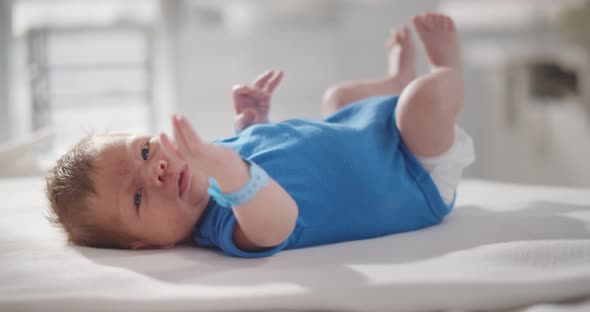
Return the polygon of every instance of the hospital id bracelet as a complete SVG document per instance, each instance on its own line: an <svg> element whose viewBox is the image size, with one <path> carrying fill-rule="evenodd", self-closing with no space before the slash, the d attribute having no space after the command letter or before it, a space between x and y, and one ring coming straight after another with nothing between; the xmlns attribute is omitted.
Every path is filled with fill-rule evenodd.
<svg viewBox="0 0 590 312"><path fill-rule="evenodd" d="M250 172L250 178L246 185L239 190L235 192L227 194L221 192L214 178L209 177L210 186L207 191L217 202L220 205L224 207L230 207L242 204L252 199L261 188L268 184L269 178L268 174L259 166L252 161L246 160L250 165L249 174Z"/></svg>

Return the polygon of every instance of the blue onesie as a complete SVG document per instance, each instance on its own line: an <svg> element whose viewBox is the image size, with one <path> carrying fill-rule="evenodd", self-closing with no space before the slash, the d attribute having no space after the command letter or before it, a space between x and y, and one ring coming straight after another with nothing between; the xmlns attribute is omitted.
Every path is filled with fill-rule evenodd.
<svg viewBox="0 0 590 312"><path fill-rule="evenodd" d="M347 106L325 120L292 119L277 123L259 124L251 126L237 136L215 142L235 150L245 159L255 162L292 196L300 209L295 228L286 241L275 247L256 252L242 251L232 242L232 235L236 222L232 209L218 205L212 197L194 229L194 241L197 245L220 248L226 254L242 257L261 257L271 255L281 250L378 237L390 234L415 230L439 223L452 209L454 202L450 206L445 204L430 176L408 149L401 139L395 123L395 113L398 97L383 96L368 98Z"/></svg>

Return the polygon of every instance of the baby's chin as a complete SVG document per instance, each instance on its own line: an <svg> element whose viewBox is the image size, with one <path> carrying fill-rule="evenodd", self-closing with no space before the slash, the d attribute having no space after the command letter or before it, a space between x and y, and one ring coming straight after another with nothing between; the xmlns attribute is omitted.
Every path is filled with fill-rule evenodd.
<svg viewBox="0 0 590 312"><path fill-rule="evenodd" d="M177 207L182 211L184 215L184 219L186 220L188 224L192 224L193 227L197 222L200 217L206 206L208 201L208 193L206 198L199 196L195 196L194 198L178 199L182 202L179 203L180 207Z"/></svg>
<svg viewBox="0 0 590 312"><path fill-rule="evenodd" d="M190 187L182 197L185 197L184 201L192 206L197 208L198 211L201 206L203 211L208 202L210 197L206 190L208 185L204 187L199 185L199 176L193 172L191 172Z"/></svg>

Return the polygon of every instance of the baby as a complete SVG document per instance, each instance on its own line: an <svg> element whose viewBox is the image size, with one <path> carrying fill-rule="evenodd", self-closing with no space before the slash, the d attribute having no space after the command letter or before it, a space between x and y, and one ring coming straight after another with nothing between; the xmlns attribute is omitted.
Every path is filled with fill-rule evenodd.
<svg viewBox="0 0 590 312"><path fill-rule="evenodd" d="M463 88L457 32L450 17L438 14L424 14L413 18L413 25L427 53L431 66L430 73L415 78L415 52L409 29L405 26L391 35L386 45L389 57L389 76L378 80L342 83L328 89L322 104L324 120L292 119L277 123L268 123L270 96L282 79L282 72L268 71L250 85L236 86L233 92L236 114L234 125L239 134L231 138L209 142L202 140L184 117L173 116L173 139L163 133L158 136L143 136L123 134L93 134L84 139L63 156L47 176L47 194L51 204L51 221L62 226L71 242L82 245L112 248L170 248L180 243L191 242L200 246L217 248L231 256L250 257L269 256L281 250L369 238L415 230L440 223L454 205L456 187L464 169L475 159L471 139L455 122L463 106Z"/></svg>

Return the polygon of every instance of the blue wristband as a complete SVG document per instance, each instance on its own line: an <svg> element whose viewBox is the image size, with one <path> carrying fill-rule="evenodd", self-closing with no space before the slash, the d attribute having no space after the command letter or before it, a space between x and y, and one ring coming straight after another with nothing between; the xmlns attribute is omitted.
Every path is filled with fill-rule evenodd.
<svg viewBox="0 0 590 312"><path fill-rule="evenodd" d="M217 202L220 205L224 207L230 207L242 204L252 199L261 188L268 184L269 178L267 173L260 167L252 161L246 160L250 165L249 174L250 172L250 178L246 185L238 191L228 194L222 193L213 177L209 177L210 186L207 191Z"/></svg>

